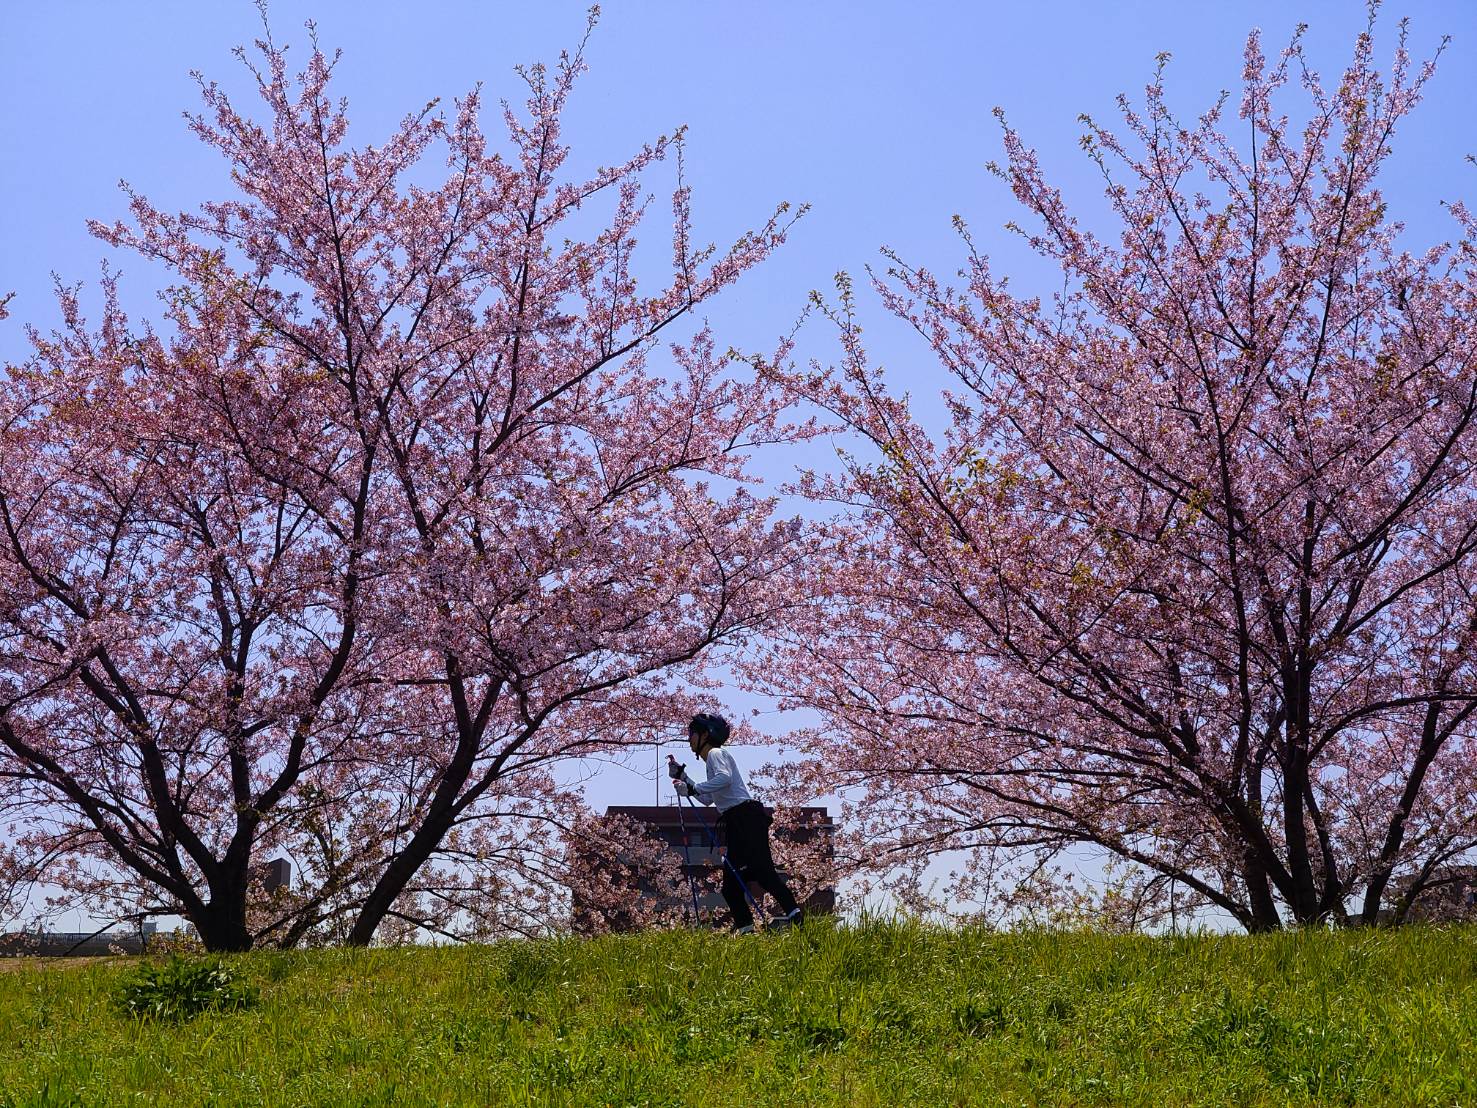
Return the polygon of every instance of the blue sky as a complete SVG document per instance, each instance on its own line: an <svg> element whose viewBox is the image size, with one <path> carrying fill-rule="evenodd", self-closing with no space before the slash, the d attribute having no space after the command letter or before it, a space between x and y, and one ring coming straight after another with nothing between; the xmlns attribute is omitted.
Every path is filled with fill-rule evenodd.
<svg viewBox="0 0 1477 1108"><path fill-rule="evenodd" d="M767 350L839 268L859 272L885 243L915 262L950 271L962 256L949 219L964 214L980 246L1027 288L1052 286L1001 225L1017 215L1013 200L983 166L1001 151L992 109L1001 105L1090 224L1101 210L1099 178L1077 148L1080 112L1111 119L1115 95L1142 89L1159 51L1171 51L1170 102L1192 115L1239 81L1244 36L1260 25L1270 54L1305 20L1313 63L1333 81L1366 17L1359 0L1300 3L1041 0L1037 4L851 1L700 3L690 0L611 0L588 49L589 68L566 121L579 168L618 161L656 135L689 125L688 167L700 236L723 242L762 220L780 199L814 205L782 252L706 311L722 343ZM179 114L198 105L193 68L249 99L248 78L229 51L260 34L257 12L247 0L57 0L43 4L12 1L0 47L0 293L16 290L11 319L0 325L0 361L25 356L23 323L54 324L49 274L92 281L107 250L87 234L84 220L126 214L117 182L125 178L162 208L182 208L229 191L220 161L188 133ZM315 18L323 44L345 50L336 89L349 98L358 141L376 142L406 113L438 95L448 101L482 80L489 101L521 94L512 65L554 58L582 34L585 4L565 0L402 3L388 0L275 0L270 12L276 38L306 52L305 18ZM1386 192L1415 245L1452 232L1439 201L1477 196L1477 171L1463 159L1477 149L1477 2L1428 0L1387 7L1379 21L1379 55L1388 58L1399 17L1411 16L1413 52L1425 57L1446 33L1454 37L1424 106L1400 133ZM864 290L862 300L871 351L899 383L926 397L943 384L918 339L886 318ZM125 304L140 315L153 311L153 277L138 263L123 259ZM603 776L601 800L648 803L653 784L628 773ZM835 352L823 327L802 337L801 353L826 359ZM649 249L664 260L663 229L653 226ZM769 463L782 477L789 461Z"/></svg>
<svg viewBox="0 0 1477 1108"><path fill-rule="evenodd" d="M612 0L587 52L591 68L572 106L567 128L580 165L612 162L681 122L690 126L689 168L700 231L720 241L759 221L781 198L814 205L783 253L708 311L726 342L764 347L796 317L810 288L827 287L836 269L860 270L885 242L923 263L950 268L960 254L948 220L963 213L999 267L1035 273L1000 224L1017 213L1005 189L982 168L1000 149L992 108L1003 107L1065 190L1091 212L1100 193L1094 170L1076 149L1079 112L1111 118L1115 94L1142 88L1158 51L1171 51L1170 99L1191 113L1238 80L1245 32L1260 25L1271 52L1303 19L1315 63L1332 78L1364 20L1364 3L1037 2L758 2L706 4L685 0ZM229 51L259 34L258 14L249 0L60 1L10 5L0 54L0 289L17 291L13 319L0 327L0 358L22 353L21 321L50 322L49 276L92 278L105 249L86 234L84 219L124 214L116 182L125 178L167 209L227 190L220 161L187 132L179 115L199 102L189 71L197 68L247 97L245 75ZM270 11L276 37L305 49L304 19L316 18L323 43L345 49L337 87L350 101L359 140L377 141L402 114L437 96L449 99L483 80L491 99L520 92L512 65L554 56L582 33L585 4L566 0L402 3L379 0L275 0ZM1392 205L1422 237L1446 232L1438 202L1472 191L1477 172L1462 159L1477 148L1470 105L1477 101L1477 3L1428 0L1381 13L1381 54L1388 54L1399 15L1412 16L1414 50L1423 55L1447 32L1455 37L1427 103L1400 136ZM881 361L924 385L924 351L873 318ZM125 293L140 310L149 309L149 279L136 263Z"/></svg>

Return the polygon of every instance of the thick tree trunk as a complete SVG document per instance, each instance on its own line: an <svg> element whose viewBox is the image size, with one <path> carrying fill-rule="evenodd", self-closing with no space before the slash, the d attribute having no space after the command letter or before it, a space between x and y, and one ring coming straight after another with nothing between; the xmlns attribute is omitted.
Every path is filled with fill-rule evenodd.
<svg viewBox="0 0 1477 1108"><path fill-rule="evenodd" d="M252 949L252 938L247 926L245 883L232 881L212 890L212 898L203 914L192 920L206 949L212 952L238 952Z"/></svg>
<svg viewBox="0 0 1477 1108"><path fill-rule="evenodd" d="M460 662L454 655L446 658L447 683L458 724L458 743L453 756L445 770L421 822L405 847L393 856L358 913L348 938L349 946L365 946L370 942L379 925L421 866L427 862L453 825L460 803L464 803L463 791L471 774L485 725L496 699L500 683L489 688L483 696L480 708L475 714L470 710Z"/></svg>
<svg viewBox="0 0 1477 1108"><path fill-rule="evenodd" d="M1288 899L1293 920L1301 925L1316 922L1320 915L1318 890L1307 840L1307 813L1301 797L1308 781L1305 767L1299 766L1290 772L1284 783L1284 814L1289 868L1292 884Z"/></svg>
<svg viewBox="0 0 1477 1108"><path fill-rule="evenodd" d="M1256 858L1254 851L1248 848L1245 860L1243 877L1252 911L1251 921L1246 924L1248 932L1261 933L1278 930L1283 924L1271 892L1269 879L1264 867Z"/></svg>
<svg viewBox="0 0 1477 1108"><path fill-rule="evenodd" d="M444 819L423 822L411 840L391 861L356 916L347 941L349 946L366 946L398 897L404 890L419 869L427 861L450 827L451 820L449 811Z"/></svg>
<svg viewBox="0 0 1477 1108"><path fill-rule="evenodd" d="M1421 744L1406 781L1402 796L1390 821L1380 858L1380 865L1369 881L1360 915L1361 921L1368 926L1376 923L1398 853L1403 842L1408 819L1413 810L1427 771L1441 745L1441 733L1438 729L1440 704L1434 703L1428 706L1423 723Z"/></svg>

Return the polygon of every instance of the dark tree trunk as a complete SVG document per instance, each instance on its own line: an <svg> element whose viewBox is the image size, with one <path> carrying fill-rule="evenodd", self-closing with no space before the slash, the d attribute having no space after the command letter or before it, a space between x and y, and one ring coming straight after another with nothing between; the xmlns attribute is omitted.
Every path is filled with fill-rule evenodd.
<svg viewBox="0 0 1477 1108"><path fill-rule="evenodd" d="M244 881L227 880L212 889L212 897L204 912L192 920L206 949L212 952L240 952L252 949L252 937L247 927L246 910L246 889Z"/></svg>
<svg viewBox="0 0 1477 1108"><path fill-rule="evenodd" d="M1250 921L1246 923L1247 931L1254 933L1262 933L1278 930L1282 924L1271 890L1268 876L1265 869L1249 847L1246 856L1243 875L1252 911Z"/></svg>
<svg viewBox="0 0 1477 1108"><path fill-rule="evenodd" d="M347 940L349 946L366 946L397 898L404 890L421 866L428 860L451 826L451 814L449 808L444 818L424 821L408 844L393 857L356 916Z"/></svg>

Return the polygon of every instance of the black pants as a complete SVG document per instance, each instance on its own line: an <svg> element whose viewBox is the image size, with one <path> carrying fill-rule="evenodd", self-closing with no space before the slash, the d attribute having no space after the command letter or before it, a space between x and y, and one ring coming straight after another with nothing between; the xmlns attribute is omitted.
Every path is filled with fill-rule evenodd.
<svg viewBox="0 0 1477 1108"><path fill-rule="evenodd" d="M753 919L744 888L734 870L741 874L745 882L756 882L777 901L782 911L787 914L797 907L793 894L775 869L768 833L771 818L759 802L750 800L737 805L720 815L718 822L730 865L723 866L722 894L731 912L736 927L752 925Z"/></svg>

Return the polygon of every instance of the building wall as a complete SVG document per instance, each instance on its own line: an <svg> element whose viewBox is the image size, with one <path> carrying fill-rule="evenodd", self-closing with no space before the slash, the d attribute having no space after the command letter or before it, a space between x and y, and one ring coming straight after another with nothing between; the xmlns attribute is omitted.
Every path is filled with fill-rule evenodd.
<svg viewBox="0 0 1477 1108"><path fill-rule="evenodd" d="M27 957L98 956L118 953L137 954L144 952L152 934L133 932L109 932L98 935L86 933L40 932L19 932L0 935L0 957Z"/></svg>
<svg viewBox="0 0 1477 1108"><path fill-rule="evenodd" d="M652 836L666 846L684 872L700 880L716 876L721 861L711 844L709 828L716 829L712 815L679 808L675 805L648 806L613 806L607 809L605 816L624 817L644 825ZM824 836L825 852L829 856L834 823L825 807L807 807L799 811L805 826L795 832L777 829L772 832L777 845L787 842L810 843L818 836ZM715 891L700 894L697 900L701 923L720 927L728 922L729 913L721 895ZM835 910L835 888L827 887L813 892L802 904L807 912L824 914ZM576 903L573 912L576 932L593 930L587 906ZM690 897L685 887L681 896L660 907L681 910L685 917L691 916ZM652 887L631 887L631 896L649 898L658 895ZM629 922L616 919L608 922L616 930L632 929ZM750 887L758 901L763 895L756 885ZM587 864L599 865L598 859L590 857Z"/></svg>

